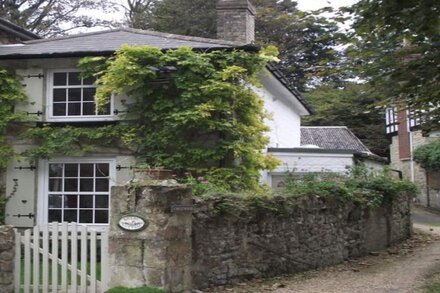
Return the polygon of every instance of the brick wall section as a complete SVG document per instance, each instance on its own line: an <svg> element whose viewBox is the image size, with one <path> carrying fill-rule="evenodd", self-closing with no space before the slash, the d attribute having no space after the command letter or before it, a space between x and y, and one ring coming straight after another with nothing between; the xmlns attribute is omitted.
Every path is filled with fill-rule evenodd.
<svg viewBox="0 0 440 293"><path fill-rule="evenodd" d="M293 273L339 263L349 258L361 256L373 251L385 248L392 243L408 238L411 234L410 197L403 194L395 203L371 210L350 204L343 205L315 199L300 200L294 216L282 216L269 212L260 212L242 214L238 216L218 215L213 208L214 202L199 204L193 218L193 287L200 289L208 287L236 283L250 278L267 277Z"/></svg>
<svg viewBox="0 0 440 293"><path fill-rule="evenodd" d="M247 44L253 42L255 38L255 17L256 11L254 7L250 4L248 0L219 0L217 3L217 38L220 39L239 42Z"/></svg>
<svg viewBox="0 0 440 293"><path fill-rule="evenodd" d="M399 149L399 158L402 159L407 159L411 157L410 138L410 134L408 129L407 112L406 110L402 110L397 113L397 118L399 125L398 131Z"/></svg>
<svg viewBox="0 0 440 293"><path fill-rule="evenodd" d="M14 266L15 244L15 233L12 226L0 226L0 292L14 292Z"/></svg>

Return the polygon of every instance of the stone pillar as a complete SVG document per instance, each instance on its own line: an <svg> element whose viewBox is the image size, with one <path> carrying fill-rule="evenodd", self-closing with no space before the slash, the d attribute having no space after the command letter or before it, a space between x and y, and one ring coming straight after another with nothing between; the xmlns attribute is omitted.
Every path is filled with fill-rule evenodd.
<svg viewBox="0 0 440 293"><path fill-rule="evenodd" d="M145 286L161 288L168 292L183 292L190 289L192 284L191 275L192 247L191 236L192 214L191 208L192 204L191 188L165 180L163 181L147 181L125 186L113 187L111 195L111 213L109 242L110 288L118 286L131 287L140 287ZM119 223L120 219L128 215L133 215L144 219L146 224L143 230L131 231L122 229ZM174 205L174 212L170 209Z"/></svg>
<svg viewBox="0 0 440 293"><path fill-rule="evenodd" d="M245 44L249 44L255 40L255 20L256 10L248 0L218 0L216 8L217 10L217 38L225 40L239 42Z"/></svg>
<svg viewBox="0 0 440 293"><path fill-rule="evenodd" d="M12 226L0 226L0 292L14 292L14 267L15 245L15 233Z"/></svg>

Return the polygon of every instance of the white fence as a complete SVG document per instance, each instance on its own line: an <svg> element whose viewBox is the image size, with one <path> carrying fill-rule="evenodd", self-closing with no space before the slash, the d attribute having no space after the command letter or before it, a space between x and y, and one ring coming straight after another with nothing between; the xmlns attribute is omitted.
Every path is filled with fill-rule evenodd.
<svg viewBox="0 0 440 293"><path fill-rule="evenodd" d="M36 226L32 229L25 230L23 235L16 231L15 268L15 292L106 292L108 281L108 236L107 232L98 232L90 229L86 226L75 223L59 223L55 222L42 226Z"/></svg>

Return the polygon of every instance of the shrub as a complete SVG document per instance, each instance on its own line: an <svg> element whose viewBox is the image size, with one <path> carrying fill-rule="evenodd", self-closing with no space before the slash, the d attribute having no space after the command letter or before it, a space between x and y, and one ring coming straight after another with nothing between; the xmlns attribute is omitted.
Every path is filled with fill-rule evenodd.
<svg viewBox="0 0 440 293"><path fill-rule="evenodd" d="M421 146L415 149L414 154L414 158L416 162L420 164L423 168L435 171L439 171L440 169L440 139L438 139L433 142L426 145Z"/></svg>

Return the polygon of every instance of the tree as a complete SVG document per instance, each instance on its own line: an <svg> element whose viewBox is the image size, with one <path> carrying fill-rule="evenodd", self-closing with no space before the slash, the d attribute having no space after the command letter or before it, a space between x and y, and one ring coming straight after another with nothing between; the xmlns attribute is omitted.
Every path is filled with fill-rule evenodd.
<svg viewBox="0 0 440 293"><path fill-rule="evenodd" d="M337 59L337 53L333 48L338 42L342 35L338 33L336 22L312 13L306 13L298 10L294 1L288 0L279 1L275 0L256 0L251 2L257 7L256 32L256 40L257 44L265 45L270 44L278 46L280 50L281 68L288 78L301 92L318 81L331 79L329 70L335 66ZM214 38L216 37L216 0L164 0L156 1L153 9L145 12L137 11L137 18L145 22L135 22L127 19L130 26L137 28L149 28L160 31L185 35Z"/></svg>
<svg viewBox="0 0 440 293"><path fill-rule="evenodd" d="M317 126L346 126L351 129L354 133L372 152L381 156L387 156L389 152L389 146L390 142L384 131L385 127L382 112L374 107L377 101L368 95L369 89L368 85L353 83L347 83L342 87L328 84L317 88L306 94L307 101L311 103L315 111L314 115L307 117L303 119L303 124Z"/></svg>
<svg viewBox="0 0 440 293"><path fill-rule="evenodd" d="M431 123L424 125L429 127L440 122L440 71L438 65L440 61L440 2L433 0L362 0L349 8L342 9L346 12L350 12L354 19L352 36L347 52L347 70L366 81L370 84L370 95L382 100L384 104L395 104L425 111Z"/></svg>
<svg viewBox="0 0 440 293"><path fill-rule="evenodd" d="M155 7L157 0L127 0L127 6L125 7L126 17L126 21L129 26L140 29L151 29L152 25L151 22L152 16L152 12Z"/></svg>
<svg viewBox="0 0 440 293"><path fill-rule="evenodd" d="M51 37L65 34L74 29L84 27L107 26L113 23L92 17L80 14L81 11L88 10L99 9L105 12L115 8L114 3L104 0L41 0L0 0L0 16L19 26L29 30L43 37Z"/></svg>

